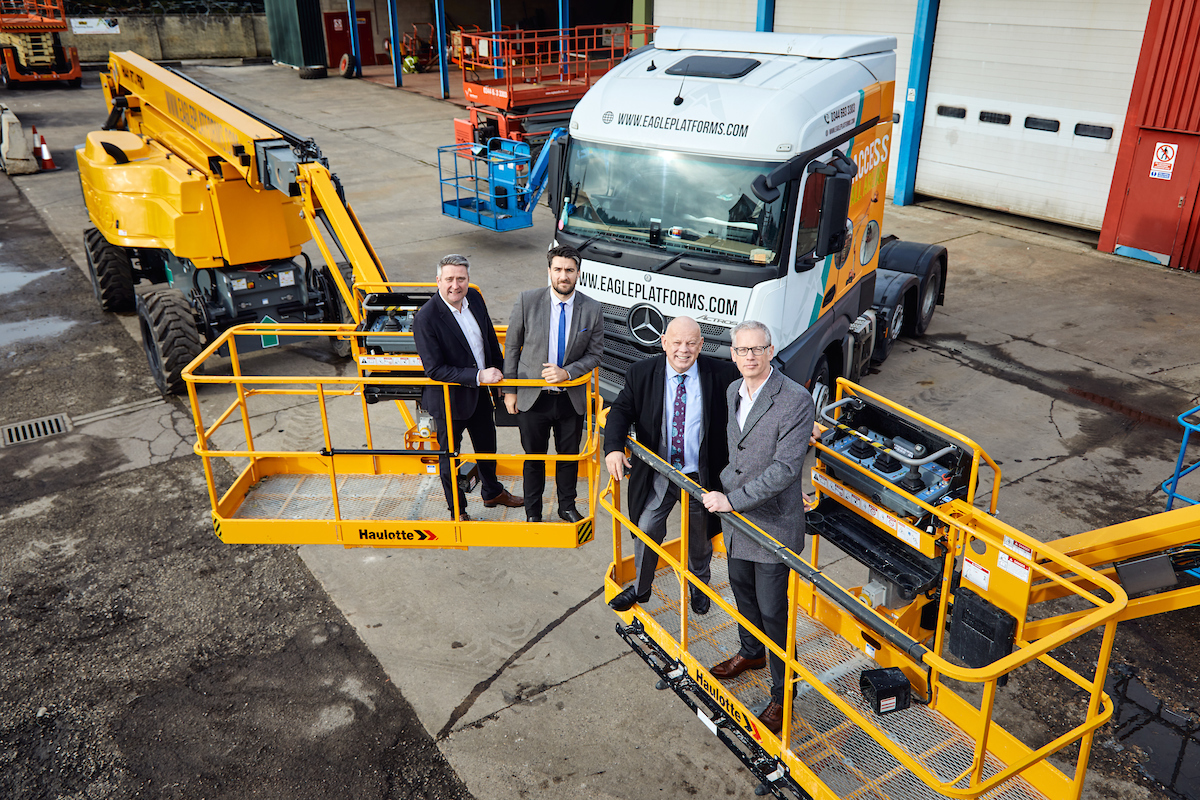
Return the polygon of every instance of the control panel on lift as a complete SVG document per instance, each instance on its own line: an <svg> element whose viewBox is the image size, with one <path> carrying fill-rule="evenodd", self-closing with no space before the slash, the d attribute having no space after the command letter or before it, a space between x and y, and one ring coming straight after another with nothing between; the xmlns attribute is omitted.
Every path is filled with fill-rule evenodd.
<svg viewBox="0 0 1200 800"><path fill-rule="evenodd" d="M973 450L935 430L868 398L853 395L823 408L820 419L828 428L821 441L835 455L820 451L813 481L823 498L806 519L810 532L826 539L870 569L870 579L863 592L871 596L872 605L897 608L934 589L941 580L945 555L937 540L938 535L930 514L920 503L932 506L966 496L970 489Z"/></svg>
<svg viewBox="0 0 1200 800"><path fill-rule="evenodd" d="M363 317L355 331L366 334L356 337L356 359L364 377L375 375L387 375L391 377L422 377L424 373L412 334L416 311L437 292L435 288L370 293L365 296L362 303ZM386 400L419 398L422 386L377 385L366 385L363 390L368 404ZM407 336L397 336L393 334L411 334Z"/></svg>

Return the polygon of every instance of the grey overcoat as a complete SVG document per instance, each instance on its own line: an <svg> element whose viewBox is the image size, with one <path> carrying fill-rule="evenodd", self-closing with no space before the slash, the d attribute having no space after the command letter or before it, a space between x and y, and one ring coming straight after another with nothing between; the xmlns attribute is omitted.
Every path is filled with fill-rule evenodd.
<svg viewBox="0 0 1200 800"><path fill-rule="evenodd" d="M745 379L734 381L727 390L729 417L727 432L730 462L721 473L722 486L732 507L798 555L805 547L804 530L803 465L814 422L814 403L808 391L775 368L760 389L742 429L737 420L739 403L743 402L739 391ZM769 552L727 526L725 532L727 550L730 557L765 563L778 562Z"/></svg>

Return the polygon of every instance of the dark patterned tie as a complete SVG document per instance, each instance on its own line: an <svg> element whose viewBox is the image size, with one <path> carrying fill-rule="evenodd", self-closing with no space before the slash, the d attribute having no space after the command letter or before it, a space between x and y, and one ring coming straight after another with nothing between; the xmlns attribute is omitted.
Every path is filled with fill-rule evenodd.
<svg viewBox="0 0 1200 800"><path fill-rule="evenodd" d="M679 375L677 388L674 399L670 445L670 464L677 469L682 469L684 465L684 438L686 415L686 388L685 383L686 375Z"/></svg>

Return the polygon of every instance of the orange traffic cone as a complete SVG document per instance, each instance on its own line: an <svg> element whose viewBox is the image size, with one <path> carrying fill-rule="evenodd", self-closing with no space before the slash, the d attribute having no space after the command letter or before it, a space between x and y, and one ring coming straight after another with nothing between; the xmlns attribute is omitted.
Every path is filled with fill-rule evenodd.
<svg viewBox="0 0 1200 800"><path fill-rule="evenodd" d="M36 127L33 127L34 147L36 157L42 171L53 171L58 169L53 160L44 136L36 132Z"/></svg>

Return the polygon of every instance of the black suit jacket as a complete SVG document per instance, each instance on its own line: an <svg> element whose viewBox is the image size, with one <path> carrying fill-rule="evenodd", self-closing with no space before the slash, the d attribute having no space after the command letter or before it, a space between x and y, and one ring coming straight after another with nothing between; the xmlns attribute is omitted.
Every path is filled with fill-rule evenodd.
<svg viewBox="0 0 1200 800"><path fill-rule="evenodd" d="M663 455L662 432L666 361L665 353L634 363L626 372L624 386L609 411L605 427L604 454L624 450L626 437L632 433L639 443L656 453ZM697 359L705 417L699 453L699 483L711 490L720 490L719 477L728 462L727 434L728 408L726 388L741 375L736 366L730 362L701 355ZM651 496L655 472L640 459L634 458L628 486L629 518L636 523ZM715 535L719 530L719 520L710 514L708 535Z"/></svg>
<svg viewBox="0 0 1200 800"><path fill-rule="evenodd" d="M417 350L426 376L434 380L460 385L450 387L451 419L469 419L474 414L478 399L478 368L465 335L439 293L435 294L418 311L414 319L413 334ZM466 294L468 309L479 325L483 339L486 367L503 368L503 356L494 327L481 294L471 287ZM432 414L445 417L443 406L443 388L439 386L427 386L422 391L422 406Z"/></svg>

